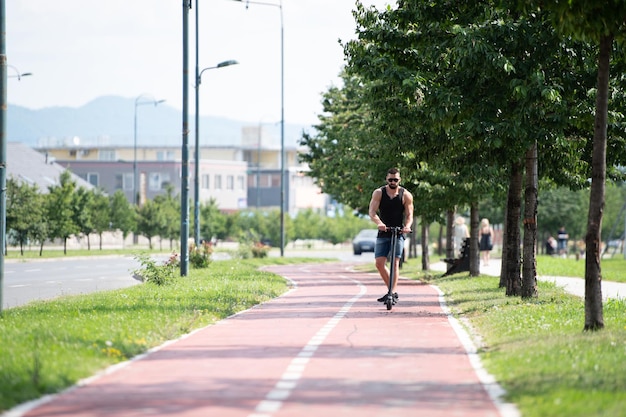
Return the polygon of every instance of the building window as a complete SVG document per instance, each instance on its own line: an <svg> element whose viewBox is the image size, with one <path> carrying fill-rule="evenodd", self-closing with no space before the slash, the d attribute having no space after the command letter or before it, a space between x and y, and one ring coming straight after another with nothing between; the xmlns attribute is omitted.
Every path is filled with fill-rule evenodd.
<svg viewBox="0 0 626 417"><path fill-rule="evenodd" d="M202 188L205 189L209 189L210 185L209 180L209 175L207 174L203 174L202 177Z"/></svg>
<svg viewBox="0 0 626 417"><path fill-rule="evenodd" d="M232 175L228 175L227 178L227 182L226 186L227 190L234 190L234 176Z"/></svg>
<svg viewBox="0 0 626 417"><path fill-rule="evenodd" d="M116 175L115 180L115 189L118 190L132 191L134 187L133 180L133 173L123 173L125 174L120 174Z"/></svg>
<svg viewBox="0 0 626 417"><path fill-rule="evenodd" d="M116 151L111 149L100 149L98 153L98 159L102 161L114 161L117 159L116 156Z"/></svg>
<svg viewBox="0 0 626 417"><path fill-rule="evenodd" d="M165 151L166 150L162 151L157 151L156 156L157 160L160 161L172 161L175 159L175 155L174 151L169 150Z"/></svg>
<svg viewBox="0 0 626 417"><path fill-rule="evenodd" d="M274 174L276 175L271 175L271 187L280 187L281 184L280 179L280 174Z"/></svg>
<svg viewBox="0 0 626 417"><path fill-rule="evenodd" d="M97 173L87 173L87 181L94 186L97 187L99 186L99 174Z"/></svg>
<svg viewBox="0 0 626 417"><path fill-rule="evenodd" d="M241 175L237 177L237 189L242 190L246 189L245 188L245 177Z"/></svg>
<svg viewBox="0 0 626 417"><path fill-rule="evenodd" d="M148 180L148 186L149 190L154 191L158 191L166 188L170 183L170 175L167 173L151 172L153 173L149 173Z"/></svg>
<svg viewBox="0 0 626 417"><path fill-rule="evenodd" d="M221 190L222 188L222 179L221 175L217 174L214 178L214 188L217 190Z"/></svg>

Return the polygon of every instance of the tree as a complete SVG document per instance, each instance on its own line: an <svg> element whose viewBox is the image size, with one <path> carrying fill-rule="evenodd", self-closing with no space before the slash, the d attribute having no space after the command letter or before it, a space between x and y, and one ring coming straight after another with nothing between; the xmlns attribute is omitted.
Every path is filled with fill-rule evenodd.
<svg viewBox="0 0 626 417"><path fill-rule="evenodd" d="M564 37L573 36L594 42L598 49L597 60L597 79L592 159L590 199L585 240L586 250L585 275L585 319L584 330L598 330L604 328L601 288L601 231L605 197L607 134L609 119L608 115L611 54L614 40L624 41L626 33L626 3L622 1L596 2L584 0L571 0L567 2L546 3L537 1L526 3L527 11L533 12L540 6L552 11L554 25ZM616 58L623 62L623 57Z"/></svg>
<svg viewBox="0 0 626 417"><path fill-rule="evenodd" d="M118 189L110 198L110 227L114 230L119 230L122 232L123 242L129 234L135 229L137 220L137 213L134 207L127 199L122 191Z"/></svg>
<svg viewBox="0 0 626 417"><path fill-rule="evenodd" d="M94 231L93 220L94 214L93 210L94 200L94 194L90 191L82 187L75 190L73 195L72 216L73 221L79 233L81 233L87 240L88 250L91 250L90 241L90 234Z"/></svg>
<svg viewBox="0 0 626 417"><path fill-rule="evenodd" d="M217 239L225 239L227 236L227 228L228 226L226 216L220 211L215 198L211 198L208 202L201 204L200 211L200 234L203 239L211 241L214 237Z"/></svg>
<svg viewBox="0 0 626 417"><path fill-rule="evenodd" d="M74 210L74 194L76 187L76 183L72 180L70 172L66 170L60 176L58 185L49 186L49 193L46 199L46 218L48 219L49 235L52 238L59 238L63 240L64 254L67 254L67 239L80 231L73 218Z"/></svg>
<svg viewBox="0 0 626 417"><path fill-rule="evenodd" d="M6 227L11 237L15 239L20 247L20 254L24 255L24 245L28 244L30 240L35 238L35 229L40 225L43 220L43 212L42 197L36 185L30 185L26 183L21 183L11 177L7 181ZM6 251L6 247L1 249Z"/></svg>
<svg viewBox="0 0 626 417"><path fill-rule="evenodd" d="M141 206L137 212L137 232L148 239L148 244L151 250L152 248L152 238L159 235L159 232L163 230L163 225L165 224L166 220L165 214L159 209L159 205L152 200L148 200Z"/></svg>
<svg viewBox="0 0 626 417"><path fill-rule="evenodd" d="M102 250L102 236L104 232L110 229L111 225L111 209L109 197L100 190L94 189L92 192L92 217L93 231L97 233L99 237L99 249Z"/></svg>
<svg viewBox="0 0 626 417"><path fill-rule="evenodd" d="M171 184L166 187L166 193L155 197L153 201L157 206L162 216L162 222L157 231L157 235L170 241L170 249L173 249L173 242L180 238L180 199L173 196L174 188Z"/></svg>

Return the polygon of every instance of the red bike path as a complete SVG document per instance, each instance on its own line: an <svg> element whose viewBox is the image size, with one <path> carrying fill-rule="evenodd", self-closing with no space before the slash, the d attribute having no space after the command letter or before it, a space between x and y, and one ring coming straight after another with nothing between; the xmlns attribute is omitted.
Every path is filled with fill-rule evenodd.
<svg viewBox="0 0 626 417"><path fill-rule="evenodd" d="M278 266L267 269L289 279L294 287L282 296L175 340L133 360L111 368L62 393L18 407L10 412L11 416L43 417L60 416L86 417L135 416L227 417L336 416L508 417L519 415L516 408L499 400L499 388L481 368L471 343L456 320L448 316L437 288L415 281L401 279L398 285L399 303L390 311L375 299L387 291L377 274L354 272L348 263Z"/></svg>

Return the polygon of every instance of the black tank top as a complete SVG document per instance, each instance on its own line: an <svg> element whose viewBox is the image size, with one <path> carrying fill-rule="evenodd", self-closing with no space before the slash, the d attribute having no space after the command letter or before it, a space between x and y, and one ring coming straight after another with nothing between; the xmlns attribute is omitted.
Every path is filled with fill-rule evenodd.
<svg viewBox="0 0 626 417"><path fill-rule="evenodd" d="M381 201L379 207L379 217L386 226L391 227L402 227L404 219L404 209L403 201L404 187L399 187L398 195L392 198L388 196L385 185L380 188L382 192ZM379 231L378 236L381 237L390 237L392 233Z"/></svg>

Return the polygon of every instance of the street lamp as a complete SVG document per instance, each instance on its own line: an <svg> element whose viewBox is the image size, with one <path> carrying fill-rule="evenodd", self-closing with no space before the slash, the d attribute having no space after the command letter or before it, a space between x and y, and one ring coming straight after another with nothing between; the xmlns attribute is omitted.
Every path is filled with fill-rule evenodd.
<svg viewBox="0 0 626 417"><path fill-rule="evenodd" d="M200 189L199 178L200 173L199 166L200 157L199 124L199 86L200 88L202 74L207 70L221 68L238 64L237 60L229 60L218 63L216 66L204 68L202 71L198 72L198 24L197 20L198 6L196 3L196 75L195 98L195 148L194 153L195 157L194 176L194 239L196 247L198 247L200 243L200 222L199 220L200 202L199 187Z"/></svg>
<svg viewBox="0 0 626 417"><path fill-rule="evenodd" d="M158 100L154 99L152 95L146 94L141 94L135 99L134 114L134 147L133 170L133 202L136 207L138 204L138 179L137 156L137 106L143 105L154 104L155 108L159 104L165 102L165 100Z"/></svg>
<svg viewBox="0 0 626 417"><path fill-rule="evenodd" d="M15 66L7 64L7 67L12 68L16 73L16 75L7 75L7 78L17 78L19 82L20 81L22 76L23 77L27 76L31 76L34 75L30 72L21 73Z"/></svg>
<svg viewBox="0 0 626 417"><path fill-rule="evenodd" d="M285 238L285 164L284 124L284 24L283 17L282 0L279 0L279 4L259 1L255 1L245 0L247 9L249 4L253 4L277 7L280 12L280 17L281 57L281 140L281 148L280 153L281 165L280 169L281 175L280 208L280 253L281 257L284 256ZM234 1L243 2L243 0L232 0Z"/></svg>
<svg viewBox="0 0 626 417"><path fill-rule="evenodd" d="M22 76L29 76L33 74L29 73L22 73L14 66L7 64L6 49L6 33L5 4L4 0L0 0L0 248L0 314L2 313L4 278L4 249L6 246L6 133L7 109L8 105L7 100L7 88L6 79L10 77L13 78L17 77L19 82ZM18 74L14 76L7 75L6 68L11 68Z"/></svg>

